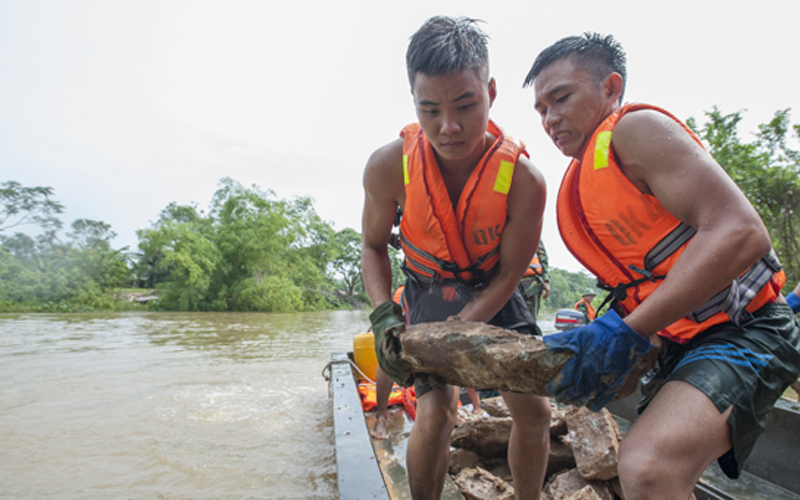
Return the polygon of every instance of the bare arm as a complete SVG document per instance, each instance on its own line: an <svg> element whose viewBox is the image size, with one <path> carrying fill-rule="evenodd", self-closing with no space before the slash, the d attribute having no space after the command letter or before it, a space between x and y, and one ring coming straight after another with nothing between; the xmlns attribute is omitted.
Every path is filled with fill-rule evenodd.
<svg viewBox="0 0 800 500"><path fill-rule="evenodd" d="M768 253L771 243L766 228L755 210L740 190L713 158L674 121L660 113L647 110L626 114L615 128L612 142L624 174L644 193L654 195L670 213L697 231L661 285L624 320L630 327L645 337L649 337L692 311L720 291L750 266Z"/></svg>
<svg viewBox="0 0 800 500"><path fill-rule="evenodd" d="M460 319L470 321L489 321L506 303L521 279L537 248L542 227L546 195L545 181L542 175L526 157L520 156L515 167L511 188L508 195L508 217L505 228L501 236L500 251L500 258L497 271L486 288L476 293L470 301L459 314Z"/></svg>
<svg viewBox="0 0 800 500"><path fill-rule="evenodd" d="M374 308L391 298L392 286L391 264L387 248L391 231L397 208L404 201L404 190L402 174L402 139L398 139L374 152L368 161L364 171L363 182L365 196L362 217L362 275L366 291Z"/></svg>

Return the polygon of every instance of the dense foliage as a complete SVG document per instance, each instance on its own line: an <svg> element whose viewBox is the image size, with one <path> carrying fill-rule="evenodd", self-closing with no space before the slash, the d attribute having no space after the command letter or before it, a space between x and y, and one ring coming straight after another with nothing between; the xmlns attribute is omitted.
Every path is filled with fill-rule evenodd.
<svg viewBox="0 0 800 500"><path fill-rule="evenodd" d="M550 268L550 280L551 292L548 298L542 302L542 306L547 309L554 309L567 308L572 309L581 298L582 292L588 288L595 288L596 279L588 274L583 272L571 272L556 268ZM598 289L598 295L594 303L595 307L600 304L599 298L602 298L602 291Z"/></svg>
<svg viewBox="0 0 800 500"><path fill-rule="evenodd" d="M50 187L27 187L11 180L0 185L0 311L17 310L64 311L125 308L113 296L123 286L155 291L158 298L147 307L169 310L206 311L307 311L368 305L361 274L361 235L350 227L337 232L316 214L311 197L279 201L273 192L244 186L226 177L212 198L207 215L195 205L168 204L149 228L138 231L138 252L110 246L115 234L107 223L85 219L75 220L65 234L61 236L63 206L55 200ZM692 118L686 122L695 130L715 158L749 198L765 222L787 274L787 282L791 288L800 280L800 222L795 215L800 208L800 153L789 145L800 139L800 125L789 126L789 110L780 111L747 142L737 134L742 113L724 114L714 107L701 127ZM551 295L543 304L547 309L570 308L579 300L581 291L596 284L590 275L551 268ZM394 288L403 282L399 252L390 247ZM37 228L36 233L9 232L25 225Z"/></svg>
<svg viewBox="0 0 800 500"><path fill-rule="evenodd" d="M706 113L707 121L702 127L698 127L693 119L686 121L698 134L714 157L742 190L757 210L769 232L775 249L785 269L790 291L800 280L800 176L800 151L791 148L790 142L800 140L800 124L789 125L789 109L776 112L771 122L760 125L752 141L743 141L739 136L737 128L742 118L741 112L724 115L716 107L710 112Z"/></svg>
<svg viewBox="0 0 800 500"><path fill-rule="evenodd" d="M158 309L224 311L259 311L274 312L307 311L347 306L360 293L360 237L352 228L336 232L315 213L311 198L304 197L289 201L276 199L273 192L260 190L256 187L246 188L226 177L213 197L208 215L198 212L195 206L168 205L151 228L138 231L140 253L136 268L143 283L159 290Z"/></svg>
<svg viewBox="0 0 800 500"><path fill-rule="evenodd" d="M22 233L17 233L10 237L0 236L0 310L72 311L115 308L114 299L106 292L124 283L128 273L124 251L111 248L110 241L115 235L108 225L101 222L84 219L79 219L72 224L66 240L62 241L54 230L47 230L35 238Z"/></svg>

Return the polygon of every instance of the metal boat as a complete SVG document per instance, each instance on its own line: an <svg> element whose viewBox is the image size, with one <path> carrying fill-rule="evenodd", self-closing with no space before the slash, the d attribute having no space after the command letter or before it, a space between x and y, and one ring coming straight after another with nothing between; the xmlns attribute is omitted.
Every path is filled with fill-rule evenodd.
<svg viewBox="0 0 800 500"><path fill-rule="evenodd" d="M330 374L326 376L329 380L329 390L332 402L339 496L341 500L365 499L400 500L411 499L405 463L406 444L413 422L404 411L394 412L387 423L388 438L384 440L375 440L370 437L368 429L372 423L362 409L357 388L355 365L350 352L333 354L329 364ZM463 496L447 475L442 500L463 500Z"/></svg>
<svg viewBox="0 0 800 500"><path fill-rule="evenodd" d="M577 327L584 326L586 319L582 312L572 309L559 309L556 313L554 323L555 328L559 331L566 331Z"/></svg>
<svg viewBox="0 0 800 500"><path fill-rule="evenodd" d="M369 436L370 417L362 409L358 393L355 365L351 353L332 354L331 361L326 367L333 413L339 499L383 499L395 500L411 498L405 466L406 441L413 423L403 410L394 413L387 424L389 436L386 440L374 440ZM695 490L696 500L800 500L800 403L781 398L769 415L767 429L758 441L739 480L729 480L715 462L705 471ZM635 406L641 396L638 391L630 396L607 406L624 432L636 418ZM449 500L464 499L448 475L442 498Z"/></svg>

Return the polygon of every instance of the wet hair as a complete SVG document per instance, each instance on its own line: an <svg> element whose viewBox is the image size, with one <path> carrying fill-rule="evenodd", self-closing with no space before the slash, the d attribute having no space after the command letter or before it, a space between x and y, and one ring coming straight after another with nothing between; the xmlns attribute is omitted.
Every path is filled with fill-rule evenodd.
<svg viewBox="0 0 800 500"><path fill-rule="evenodd" d="M620 103L624 94L627 79L626 62L626 55L620 44L610 35L605 36L591 32L587 32L580 36L571 36L562 39L540 52L526 78L523 87L527 87L533 84L535 79L545 67L562 58L570 57L574 63L590 73L597 84L614 72L621 75L623 84Z"/></svg>
<svg viewBox="0 0 800 500"><path fill-rule="evenodd" d="M406 54L406 63L409 81L413 88L416 73L421 73L427 76L434 76L450 74L469 68L475 69L479 76L488 81L489 69L487 36L477 25L479 20L463 17L436 16L427 20L411 38Z"/></svg>

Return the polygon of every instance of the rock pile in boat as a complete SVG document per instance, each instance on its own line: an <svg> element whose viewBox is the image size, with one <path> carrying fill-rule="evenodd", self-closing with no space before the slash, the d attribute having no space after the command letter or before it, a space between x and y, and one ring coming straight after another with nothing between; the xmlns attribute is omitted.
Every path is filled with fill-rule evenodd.
<svg viewBox="0 0 800 500"><path fill-rule="evenodd" d="M540 338L515 332L480 322L447 321L424 323L407 327L404 333L399 336L401 347L401 357L410 364L414 373L434 374L446 383L462 387L474 387L536 394L542 396L551 396L546 389L547 383L558 374L571 357L571 353L550 353ZM658 350L652 349L650 355L641 358L624 382L623 388L615 400L625 397L637 388L639 379L651 369L655 362Z"/></svg>
<svg viewBox="0 0 800 500"><path fill-rule="evenodd" d="M550 432L551 446L542 500L614 500L615 494L622 498L617 477L617 460L620 438L619 427L606 409L596 413L584 408L553 405ZM451 437L451 450L450 474L466 499L505 500L514 498L512 478L506 459L512 419L501 397L484 399L484 407L490 417L477 418L463 412L458 413L463 421L454 431Z"/></svg>

